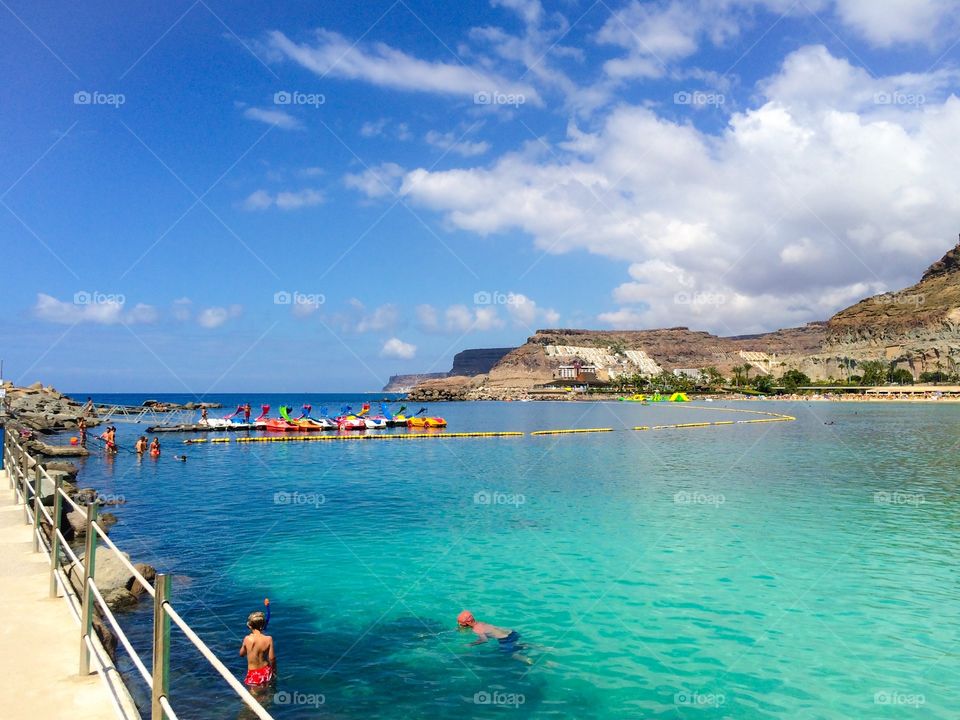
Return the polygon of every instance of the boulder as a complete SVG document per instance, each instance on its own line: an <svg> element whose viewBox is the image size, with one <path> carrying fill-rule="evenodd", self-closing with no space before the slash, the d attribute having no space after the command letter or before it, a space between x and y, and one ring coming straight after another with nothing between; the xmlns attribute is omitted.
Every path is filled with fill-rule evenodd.
<svg viewBox="0 0 960 720"><path fill-rule="evenodd" d="M65 536L72 539L86 536L86 516L74 510L67 512L66 518L67 522Z"/></svg>
<svg viewBox="0 0 960 720"><path fill-rule="evenodd" d="M94 577L98 588L105 598L109 592L118 589L126 590L133 577L133 575L112 549L102 546L97 548ZM83 565L71 564L69 575L70 581L75 590L79 593L82 586L83 574ZM129 561L128 553L123 553L123 557Z"/></svg>
<svg viewBox="0 0 960 720"><path fill-rule="evenodd" d="M74 477L78 474L78 466L72 462L66 461L50 461L43 464L48 473L57 472L61 472Z"/></svg>
<svg viewBox="0 0 960 720"><path fill-rule="evenodd" d="M125 588L116 588L106 593L103 593L104 601L112 612L120 612L132 609L138 604L138 597Z"/></svg>
<svg viewBox="0 0 960 720"><path fill-rule="evenodd" d="M93 619L93 628L112 661L116 664L116 658L117 640L109 623L104 622L100 613L96 612Z"/></svg>
<svg viewBox="0 0 960 720"><path fill-rule="evenodd" d="M148 582L152 584L155 580L156 576L156 569L151 565L143 563L137 563L134 566ZM137 578L132 578L128 589L133 596L138 597L146 592L146 590Z"/></svg>

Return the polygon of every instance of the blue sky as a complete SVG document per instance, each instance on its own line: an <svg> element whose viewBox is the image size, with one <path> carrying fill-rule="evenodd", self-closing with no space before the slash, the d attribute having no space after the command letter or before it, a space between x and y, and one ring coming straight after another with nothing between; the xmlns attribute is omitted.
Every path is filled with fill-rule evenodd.
<svg viewBox="0 0 960 720"><path fill-rule="evenodd" d="M682 325L723 334L755 332L821 319L862 297L907 285L954 243L960 206L957 12L942 0L687 0L543 3L527 0L458 3L374 2L360 4L224 2L42 4L4 0L1 16L0 213L4 291L0 297L0 350L9 380L49 382L67 390L180 392L365 390L379 388L392 373L444 371L461 348L518 345L539 327L640 328Z"/></svg>

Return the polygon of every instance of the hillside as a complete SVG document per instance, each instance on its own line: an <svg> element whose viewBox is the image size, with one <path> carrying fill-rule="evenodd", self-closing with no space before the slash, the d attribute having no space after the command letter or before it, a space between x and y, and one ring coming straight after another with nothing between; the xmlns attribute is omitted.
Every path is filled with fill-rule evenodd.
<svg viewBox="0 0 960 720"><path fill-rule="evenodd" d="M451 373L450 377L419 383L410 396L415 399L521 397L528 389L556 380L558 367L577 361L597 366L600 380L637 372L649 374L677 369L700 369L712 367L728 376L735 366L749 364L755 371L778 377L789 369L798 369L817 381L855 374L858 363L877 359L910 370L916 376L925 371L954 370L960 366L960 244L928 268L917 284L899 291L867 298L839 312L826 321L752 336L722 337L682 327L631 331L556 329L539 330L521 346L507 353L485 373Z"/></svg>

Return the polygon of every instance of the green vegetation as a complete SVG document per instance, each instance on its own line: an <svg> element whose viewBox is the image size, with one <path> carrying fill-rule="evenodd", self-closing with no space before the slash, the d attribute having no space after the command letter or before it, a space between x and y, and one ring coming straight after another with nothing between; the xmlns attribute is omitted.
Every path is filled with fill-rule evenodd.
<svg viewBox="0 0 960 720"><path fill-rule="evenodd" d="M889 370L886 364L878 360L873 360L860 363L859 367L862 373L862 385L873 386L886 384L888 377Z"/></svg>
<svg viewBox="0 0 960 720"><path fill-rule="evenodd" d="M787 392L792 393L796 392L797 388L801 386L809 386L811 383L810 377L798 370L793 369L788 371L781 377L780 381Z"/></svg>

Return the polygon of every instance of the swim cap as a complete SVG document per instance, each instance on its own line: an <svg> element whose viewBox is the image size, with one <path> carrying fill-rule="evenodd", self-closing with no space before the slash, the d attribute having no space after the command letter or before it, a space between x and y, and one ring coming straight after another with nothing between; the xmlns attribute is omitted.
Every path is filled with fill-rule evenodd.
<svg viewBox="0 0 960 720"><path fill-rule="evenodd" d="M464 610L458 616L457 620L459 625L469 625L475 622L474 617L470 611Z"/></svg>

